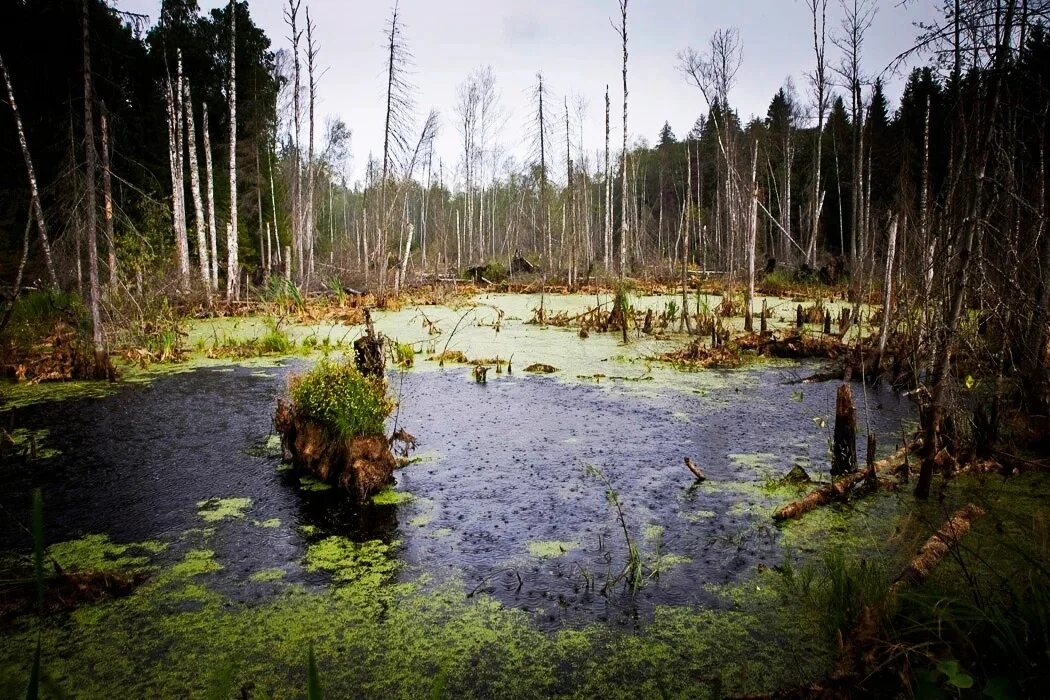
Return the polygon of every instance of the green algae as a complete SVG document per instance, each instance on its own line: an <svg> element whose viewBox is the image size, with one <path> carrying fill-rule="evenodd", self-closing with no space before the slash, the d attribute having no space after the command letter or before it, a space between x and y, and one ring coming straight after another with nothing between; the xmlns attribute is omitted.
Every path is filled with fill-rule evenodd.
<svg viewBox="0 0 1050 700"><path fill-rule="evenodd" d="M211 498L197 503L198 514L205 522L217 522L227 519L239 519L245 517L245 511L252 506L251 498L238 497L240 498Z"/></svg>
<svg viewBox="0 0 1050 700"><path fill-rule="evenodd" d="M536 541L528 543L528 552L530 556L539 559L551 559L559 557L574 550L579 548L579 542L575 541Z"/></svg>
<svg viewBox="0 0 1050 700"><path fill-rule="evenodd" d="M263 520L264 521L257 520L253 521L254 525L261 528L270 529L275 529L280 527L281 523L280 519L274 518Z"/></svg>
<svg viewBox="0 0 1050 700"><path fill-rule="evenodd" d="M392 556L399 543L388 544L378 540L358 542L339 536L331 536L309 546L304 559L304 569L308 571L324 571L330 573L336 581L345 582L365 581L375 585L381 584L393 576L398 567L397 560Z"/></svg>
<svg viewBox="0 0 1050 700"><path fill-rule="evenodd" d="M249 576L249 580L253 582L271 583L283 580L286 576L287 572L279 568L271 568L258 571Z"/></svg>
<svg viewBox="0 0 1050 700"><path fill-rule="evenodd" d="M56 562L65 570L98 572L139 571L149 568L153 557L166 549L168 544L157 541L147 541L125 544L114 544L106 534L92 534L78 539L53 544L47 548L47 558Z"/></svg>
<svg viewBox="0 0 1050 700"><path fill-rule="evenodd" d="M443 527L435 530L427 535L431 538L436 539L440 539L448 537L453 534L453 530L447 527Z"/></svg>
<svg viewBox="0 0 1050 700"><path fill-rule="evenodd" d="M35 429L19 428L9 432L3 432L3 436L14 451L28 458L34 457L39 460L49 459L61 455L61 451L46 445L50 432L46 429Z"/></svg>
<svg viewBox="0 0 1050 700"><path fill-rule="evenodd" d="M333 486L314 477L307 475L303 475L299 477L299 487L302 491L311 492L321 492L331 490Z"/></svg>
<svg viewBox="0 0 1050 700"><path fill-rule="evenodd" d="M279 435L269 435L266 440L252 445L243 451L249 456L264 458L278 458L283 456L283 449Z"/></svg>
<svg viewBox="0 0 1050 700"><path fill-rule="evenodd" d="M174 579L190 578L219 571L223 568L215 559L215 552L211 550L191 550L185 554L183 559L172 566L160 580L167 581Z"/></svg>
<svg viewBox="0 0 1050 700"><path fill-rule="evenodd" d="M298 527L298 531L305 537L310 538L316 536L320 530L317 526L310 524L303 524Z"/></svg>
<svg viewBox="0 0 1050 700"><path fill-rule="evenodd" d="M398 491L391 487L387 487L377 494L372 497L372 503L376 505L385 506L395 506L405 504L413 501L415 497L410 493Z"/></svg>
<svg viewBox="0 0 1050 700"><path fill-rule="evenodd" d="M305 561L307 569L332 573L334 586L320 591L285 585L275 597L256 604L234 603L212 590L203 574L218 570L211 551L196 550L126 598L88 607L44 625L41 634L45 674L81 696L198 696L213 690L214 678L202 668L230 667L236 687L250 681L260 698L298 694L305 680L305 649L312 643L326 691L335 696L410 698L431 695L439 676L446 697L637 697L641 696L702 697L761 693L819 676L833 657L834 646L806 620L784 619L764 597L741 590L731 610L657 607L652 620L633 632L596 624L548 633L537 628L527 613L505 607L485 595L468 598L460 581L453 579L425 587L392 583L397 568L391 545L332 537L310 546ZM26 676L36 628L30 625L4 630L0 654L0 695L20 694ZM270 580L278 575L268 570L255 580Z"/></svg>

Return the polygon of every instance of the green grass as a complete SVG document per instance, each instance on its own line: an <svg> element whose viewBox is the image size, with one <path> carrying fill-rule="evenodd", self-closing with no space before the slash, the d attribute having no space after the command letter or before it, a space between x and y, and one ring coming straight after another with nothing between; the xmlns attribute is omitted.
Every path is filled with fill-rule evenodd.
<svg viewBox="0 0 1050 700"><path fill-rule="evenodd" d="M338 362L323 357L312 370L293 379L290 390L294 409L300 416L319 422L339 436L349 439L365 435L380 435L384 433L384 421L391 413L393 405L386 395L384 382L366 378L349 362Z"/></svg>

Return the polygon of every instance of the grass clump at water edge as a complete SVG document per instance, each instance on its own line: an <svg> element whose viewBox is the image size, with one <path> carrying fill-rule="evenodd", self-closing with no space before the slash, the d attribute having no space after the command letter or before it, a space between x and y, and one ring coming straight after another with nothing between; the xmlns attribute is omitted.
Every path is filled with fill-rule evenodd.
<svg viewBox="0 0 1050 700"><path fill-rule="evenodd" d="M384 421L392 412L393 404L387 396L385 384L381 379L365 378L351 362L337 362L324 357L315 367L308 372L293 379L290 386L290 395L295 411L299 416L319 422L341 437L349 439L365 435L380 435L384 433Z"/></svg>

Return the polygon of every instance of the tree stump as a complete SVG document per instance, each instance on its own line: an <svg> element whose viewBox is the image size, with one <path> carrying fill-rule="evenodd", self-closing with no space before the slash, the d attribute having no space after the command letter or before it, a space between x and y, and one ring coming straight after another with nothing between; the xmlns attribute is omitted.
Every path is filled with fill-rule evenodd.
<svg viewBox="0 0 1050 700"><path fill-rule="evenodd" d="M365 321L366 331L363 336L354 341L355 365L362 375L368 377L383 378L385 374L385 364L383 354L383 339L376 334L369 311L365 309Z"/></svg>
<svg viewBox="0 0 1050 700"><path fill-rule="evenodd" d="M834 428L831 473L834 477L856 471L857 465L856 442L856 417L851 388L849 384L842 384L837 392L835 424Z"/></svg>

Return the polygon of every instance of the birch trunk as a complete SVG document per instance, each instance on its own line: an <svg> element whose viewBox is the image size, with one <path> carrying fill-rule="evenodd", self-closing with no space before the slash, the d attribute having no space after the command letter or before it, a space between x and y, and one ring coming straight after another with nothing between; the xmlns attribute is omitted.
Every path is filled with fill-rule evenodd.
<svg viewBox="0 0 1050 700"><path fill-rule="evenodd" d="M227 231L227 288L226 293L227 301L231 301L238 296L239 286L239 271L237 237L238 232L237 213L237 183L236 160L237 117L236 110L236 3L231 0L230 6L230 57L228 95L230 116L229 146L230 216Z"/></svg>
<svg viewBox="0 0 1050 700"><path fill-rule="evenodd" d="M890 222L889 237L887 247L884 283L883 306L883 313L876 364L876 371L879 366L886 348L891 319L891 312L893 288L893 274L896 251L898 227L898 220L895 215Z"/></svg>
<svg viewBox="0 0 1050 700"><path fill-rule="evenodd" d="M187 141L186 145L189 161L191 191L194 205L195 223L200 275L205 289L209 307L211 302L210 266L206 233L206 226L203 202L201 192L198 162L196 133L190 84L188 80L184 82L183 91Z"/></svg>
<svg viewBox="0 0 1050 700"><path fill-rule="evenodd" d="M107 264L109 276L109 285L116 286L117 280L117 266L115 246L113 213L109 124L104 104L100 117L100 124L102 147L102 172L104 224L107 248Z"/></svg>
<svg viewBox="0 0 1050 700"><path fill-rule="evenodd" d="M10 106L14 116L31 194L31 205L50 281L52 287L57 289L59 285L53 261L34 168L14 93L11 79L4 60L0 56L0 70L3 74Z"/></svg>
<svg viewBox="0 0 1050 700"><path fill-rule="evenodd" d="M218 259L217 228L215 208L214 184L207 101L202 101L203 114L202 118L203 140L205 160L206 189L207 199L207 219L210 254L210 286L213 291L218 291Z"/></svg>

